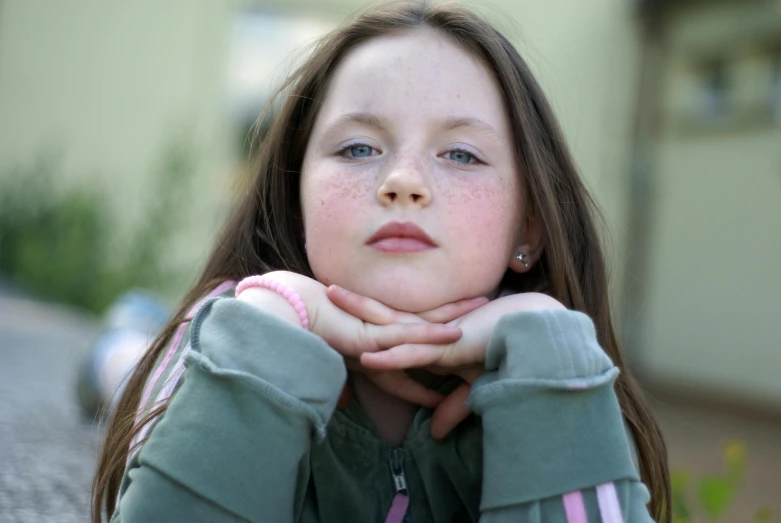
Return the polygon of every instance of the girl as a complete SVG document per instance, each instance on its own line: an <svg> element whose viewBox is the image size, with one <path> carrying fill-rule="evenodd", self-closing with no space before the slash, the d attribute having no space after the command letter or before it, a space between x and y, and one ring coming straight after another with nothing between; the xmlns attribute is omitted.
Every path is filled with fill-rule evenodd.
<svg viewBox="0 0 781 523"><path fill-rule="evenodd" d="M98 522L104 509L116 521L273 521L501 522L670 521L665 445L619 352L609 312L606 271L593 218L594 205L577 174L549 106L524 61L503 36L474 14L460 7L404 3L374 8L324 38L303 66L284 84L285 101L262 146L257 180L231 217L201 276L170 325L144 357L125 390L109 429L93 487L93 520Z"/></svg>

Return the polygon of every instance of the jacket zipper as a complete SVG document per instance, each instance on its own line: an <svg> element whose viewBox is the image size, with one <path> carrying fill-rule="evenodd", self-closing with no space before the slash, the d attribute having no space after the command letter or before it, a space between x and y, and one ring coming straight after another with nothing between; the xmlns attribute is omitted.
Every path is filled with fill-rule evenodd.
<svg viewBox="0 0 781 523"><path fill-rule="evenodd" d="M392 455L389 463L396 493L402 493L408 496L406 478L403 466L403 459L400 455L399 448L392 449Z"/></svg>
<svg viewBox="0 0 781 523"><path fill-rule="evenodd" d="M395 491L395 495L391 505L391 508L385 520L386 523L411 523L408 506L409 502L409 495L404 467L403 457L400 449L393 448L389 461L389 467L393 480Z"/></svg>

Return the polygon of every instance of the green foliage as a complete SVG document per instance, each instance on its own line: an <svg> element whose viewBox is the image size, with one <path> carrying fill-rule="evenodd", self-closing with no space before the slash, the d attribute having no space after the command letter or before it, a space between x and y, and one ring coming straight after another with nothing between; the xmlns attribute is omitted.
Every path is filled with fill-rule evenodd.
<svg viewBox="0 0 781 523"><path fill-rule="evenodd" d="M173 276L159 263L177 223L179 204L185 198L188 179L193 167L191 149L181 143L175 143L166 150L159 170L154 177L153 197L145 202L143 220L134 230L128 242L117 242L115 217L99 187L84 185L65 190L55 189L59 163L51 157L44 157L30 165L0 176L0 273L39 296L73 305L99 313L122 291L131 287L144 287L159 291L169 288Z"/></svg>
<svg viewBox="0 0 781 523"><path fill-rule="evenodd" d="M706 521L711 522L719 521L723 517L733 500L745 474L746 452L745 445L739 441L731 441L726 444L723 455L724 465L724 473L717 475L711 475L700 478L695 477L690 471L682 470L674 470L671 476L673 519L673 523L694 523ZM753 522L764 522L771 521L772 511L767 508L761 508L755 514ZM691 501L696 499L697 505Z"/></svg>

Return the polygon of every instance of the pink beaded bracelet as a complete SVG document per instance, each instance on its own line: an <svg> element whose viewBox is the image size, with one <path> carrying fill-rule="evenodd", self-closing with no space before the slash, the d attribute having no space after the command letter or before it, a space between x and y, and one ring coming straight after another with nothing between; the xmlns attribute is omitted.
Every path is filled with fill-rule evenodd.
<svg viewBox="0 0 781 523"><path fill-rule="evenodd" d="M243 279L237 286L235 292L237 298L244 290L254 287L260 287L269 289L275 291L286 299L298 314L303 328L307 330L309 324L307 310L303 301L298 293L291 287L268 277L255 275Z"/></svg>

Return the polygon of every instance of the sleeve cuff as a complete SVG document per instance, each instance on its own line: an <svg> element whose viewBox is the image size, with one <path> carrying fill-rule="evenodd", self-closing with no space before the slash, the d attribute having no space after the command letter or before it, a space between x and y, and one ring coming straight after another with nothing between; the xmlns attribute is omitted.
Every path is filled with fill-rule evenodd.
<svg viewBox="0 0 781 523"><path fill-rule="evenodd" d="M563 310L508 314L499 322L489 345L486 361L488 373L475 382L468 403L482 417L484 432L484 464L482 509L486 510L525 503L621 479L639 480L632 461L621 412L613 387L618 370L599 346L591 319L581 313Z"/></svg>
<svg viewBox="0 0 781 523"><path fill-rule="evenodd" d="M204 304L195 315L192 326L192 348L198 354L190 354L191 358L207 361L213 371L262 380L269 392L271 399L289 404L292 399L300 400L314 412L319 420L318 426L322 430L332 415L346 379L346 369L342 357L319 337L303 329L292 325L236 298L212 299Z"/></svg>

